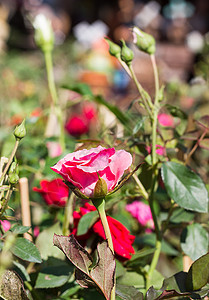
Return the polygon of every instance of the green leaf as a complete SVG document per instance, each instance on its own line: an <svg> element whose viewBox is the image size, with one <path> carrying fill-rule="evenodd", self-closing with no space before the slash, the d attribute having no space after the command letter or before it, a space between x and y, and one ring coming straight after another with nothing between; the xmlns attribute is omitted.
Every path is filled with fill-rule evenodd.
<svg viewBox="0 0 209 300"><path fill-rule="evenodd" d="M116 261L116 279L122 276L126 273L126 269L123 265L122 263L117 260Z"/></svg>
<svg viewBox="0 0 209 300"><path fill-rule="evenodd" d="M28 232L28 230L32 227L28 226L24 226L17 224L16 224L9 230L16 234L22 234Z"/></svg>
<svg viewBox="0 0 209 300"><path fill-rule="evenodd" d="M169 196L180 206L186 209L198 212L208 212L208 193L204 184L200 177L184 165L174 162L167 162L162 164L162 178Z"/></svg>
<svg viewBox="0 0 209 300"><path fill-rule="evenodd" d="M14 269L15 272L21 277L23 281L27 281L30 282L30 277L25 268L23 265L15 261L13 261L13 265L15 266Z"/></svg>
<svg viewBox="0 0 209 300"><path fill-rule="evenodd" d="M54 233L61 234L62 232L62 231L58 222L56 224L42 231L38 236L36 240L36 245L39 250L41 254L42 259L47 260L47 258L51 256L54 257L59 258L63 260L65 259L65 256L60 250L53 246L53 237Z"/></svg>
<svg viewBox="0 0 209 300"><path fill-rule="evenodd" d="M188 274L186 282L187 288L190 290L198 290L205 286L209 280L209 253L206 253L208 254L202 256L192 264L188 272Z"/></svg>
<svg viewBox="0 0 209 300"><path fill-rule="evenodd" d="M116 117L123 125L128 125L129 121L129 119L126 114L121 111L118 107L110 103L105 100L100 96L96 96L98 97L95 97L95 101L98 103L103 105L107 107Z"/></svg>
<svg viewBox="0 0 209 300"><path fill-rule="evenodd" d="M145 288L145 285L144 276L136 272L128 272L128 271L123 275L125 276L120 277L117 279L117 283L121 285L125 285L132 286L136 288L143 289Z"/></svg>
<svg viewBox="0 0 209 300"><path fill-rule="evenodd" d="M145 120L145 117L142 117L142 118L138 120L133 130L133 135L134 135L141 129L143 129Z"/></svg>
<svg viewBox="0 0 209 300"><path fill-rule="evenodd" d="M68 84L64 84L62 87L62 88L74 91L82 95L87 96L93 96L92 92L90 88L87 84L83 83L75 82L77 83Z"/></svg>
<svg viewBox="0 0 209 300"><path fill-rule="evenodd" d="M88 231L97 220L99 218L98 213L97 211L93 211L88 213L84 215L83 215L79 221L77 231L77 236L83 235L87 233Z"/></svg>
<svg viewBox="0 0 209 300"><path fill-rule="evenodd" d="M37 280L36 281L35 288L52 288L59 287L65 284L69 279L73 272L73 268L65 264L57 266L51 266L41 269L41 270L38 274Z"/></svg>
<svg viewBox="0 0 209 300"><path fill-rule="evenodd" d="M182 231L181 238L181 247L185 254L189 256L193 261L197 259L208 252L208 234L206 230L199 224L197 223L193 223L195 224L189 225Z"/></svg>
<svg viewBox="0 0 209 300"><path fill-rule="evenodd" d="M147 261L154 252L156 250L153 248L149 249L143 249L132 255L131 259L126 262L126 266L131 267L133 268L134 266L138 267L138 266L142 265L142 266L146 264Z"/></svg>
<svg viewBox="0 0 209 300"><path fill-rule="evenodd" d="M125 285L117 284L116 287L116 295L120 297L121 299L128 300L143 300L143 294L140 292L134 287Z"/></svg>
<svg viewBox="0 0 209 300"><path fill-rule="evenodd" d="M165 106L168 110L172 116L180 118L182 120L186 120L187 118L187 117L186 113L182 111L179 107L173 106L169 104L166 104Z"/></svg>
<svg viewBox="0 0 209 300"><path fill-rule="evenodd" d="M139 237L136 237L135 242L135 244L139 244L139 245L143 244L148 245L154 247L155 247L156 242L156 238L155 234L151 233L152 234L147 234L143 236ZM163 240L162 241L162 253L163 253L174 256L178 255L178 251L170 245L167 241Z"/></svg>
<svg viewBox="0 0 209 300"><path fill-rule="evenodd" d="M178 208L174 210L172 215L170 219L170 222L174 223L189 222L193 220L194 218L194 213L190 212L187 211L182 208Z"/></svg>
<svg viewBox="0 0 209 300"><path fill-rule="evenodd" d="M23 260L36 263L41 263L42 261L39 251L35 245L27 239L20 237L18 238L17 238L13 247L11 248L11 252L16 256L22 259Z"/></svg>
<svg viewBox="0 0 209 300"><path fill-rule="evenodd" d="M146 300L150 300L157 299L155 300L168 299L173 299L171 298L180 299L184 298L189 299L202 299L201 295L207 295L207 291L203 291L201 290L197 292L193 293L195 292L189 291L186 287L187 272L179 272L163 281L163 284L160 290L157 290L152 287L150 287L146 294Z"/></svg>

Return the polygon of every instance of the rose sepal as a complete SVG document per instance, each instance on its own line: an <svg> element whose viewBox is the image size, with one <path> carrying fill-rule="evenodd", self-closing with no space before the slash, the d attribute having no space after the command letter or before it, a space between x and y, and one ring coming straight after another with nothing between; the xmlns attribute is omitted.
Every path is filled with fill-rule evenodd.
<svg viewBox="0 0 209 300"><path fill-rule="evenodd" d="M124 178L120 180L116 187L111 191L108 193L107 192L107 196L108 196L114 193L119 190L134 173L138 170L141 165L141 162L134 170L127 174Z"/></svg>
<svg viewBox="0 0 209 300"><path fill-rule="evenodd" d="M87 200L91 200L91 198L87 196L80 191L78 187L74 186L71 182L67 181L64 181L64 182L77 197L83 199Z"/></svg>
<svg viewBox="0 0 209 300"><path fill-rule="evenodd" d="M114 193L119 190L134 173L138 170L141 165L141 162L134 170L129 173L121 180L119 182L116 187L112 190L106 193L105 191L103 194L99 193L99 194L96 193L95 192L93 197L89 197L82 193L79 189L79 188L72 184L71 182L65 181L64 182L71 190L77 197L82 199L94 201L95 200L105 199L105 197L110 195ZM101 180L105 181L103 179L99 177L98 181L97 183L101 181Z"/></svg>

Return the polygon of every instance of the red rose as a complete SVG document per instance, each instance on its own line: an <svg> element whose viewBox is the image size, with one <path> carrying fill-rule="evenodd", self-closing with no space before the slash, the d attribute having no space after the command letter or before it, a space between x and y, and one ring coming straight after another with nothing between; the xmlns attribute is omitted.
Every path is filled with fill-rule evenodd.
<svg viewBox="0 0 209 300"><path fill-rule="evenodd" d="M60 178L50 181L44 180L43 179L40 183L41 188L34 187L33 190L34 191L39 192L42 196L47 204L51 206L55 206L64 207L68 198L69 193L69 189Z"/></svg>
<svg viewBox="0 0 209 300"><path fill-rule="evenodd" d="M74 115L69 118L65 126L66 129L69 134L75 137L79 136L88 132L89 130L89 125L86 119L81 115Z"/></svg>
<svg viewBox="0 0 209 300"><path fill-rule="evenodd" d="M118 221L109 216L107 216L107 220L109 225L112 237L115 254L119 257L118 258L123 260L126 259L130 259L131 257L130 253L134 253L135 252L132 246L133 242L134 242L135 236L131 235L127 228ZM77 230L78 224L82 216L91 211L97 210L96 209L96 208L88 203L87 203L82 207L81 207L79 212L75 212L73 213L74 221L74 227L71 233L75 235L79 242L80 241L84 241L90 237L92 231L99 236L104 239L106 239L103 227L100 219L94 223L94 224L87 233L83 235L77 236Z"/></svg>

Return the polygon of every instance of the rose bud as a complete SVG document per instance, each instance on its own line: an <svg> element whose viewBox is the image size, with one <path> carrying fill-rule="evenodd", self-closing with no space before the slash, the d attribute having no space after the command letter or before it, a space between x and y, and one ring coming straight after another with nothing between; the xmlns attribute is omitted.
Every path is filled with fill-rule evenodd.
<svg viewBox="0 0 209 300"><path fill-rule="evenodd" d="M121 50L120 46L113 42L107 38L105 38L105 39L109 45L109 51L110 55L115 56L116 58L120 57L121 51Z"/></svg>
<svg viewBox="0 0 209 300"><path fill-rule="evenodd" d="M107 194L108 190L106 181L102 178L99 175L99 178L97 182L96 183L94 190L93 198L104 198Z"/></svg>
<svg viewBox="0 0 209 300"><path fill-rule="evenodd" d="M13 133L16 139L16 140L20 141L21 139L25 137L26 134L25 121L24 119L21 124L15 128L14 133Z"/></svg>
<svg viewBox="0 0 209 300"><path fill-rule="evenodd" d="M40 47L43 52L51 51L53 49L54 43L54 35L51 24L51 21L45 17L46 16L42 14L38 14L35 18L34 23L33 21L33 26L35 30L35 33L34 38L37 46Z"/></svg>
<svg viewBox="0 0 209 300"><path fill-rule="evenodd" d="M128 65L130 65L134 57L134 54L132 50L126 46L126 44L124 40L121 40L122 44L121 56L121 60L123 61Z"/></svg>
<svg viewBox="0 0 209 300"><path fill-rule="evenodd" d="M69 189L60 178L58 178L51 181L46 180L42 180L40 183L41 188L34 187L33 190L33 191L38 192L42 195L43 198L46 203L47 204L51 206L62 207L64 207L67 201L69 194Z"/></svg>
<svg viewBox="0 0 209 300"><path fill-rule="evenodd" d="M146 33L142 31L137 27L135 26L133 29L133 40L134 44L138 47L138 49L151 55L152 54L154 54L156 49L155 46L155 39L151 35Z"/></svg>

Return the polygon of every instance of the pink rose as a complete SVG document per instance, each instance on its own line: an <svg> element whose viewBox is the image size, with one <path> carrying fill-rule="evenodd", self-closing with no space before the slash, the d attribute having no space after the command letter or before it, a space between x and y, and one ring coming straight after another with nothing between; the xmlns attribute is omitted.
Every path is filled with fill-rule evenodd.
<svg viewBox="0 0 209 300"><path fill-rule="evenodd" d="M174 125L174 121L172 116L165 113L162 113L158 115L158 121L160 124L161 125L167 127L173 127Z"/></svg>
<svg viewBox="0 0 209 300"><path fill-rule="evenodd" d="M46 144L48 151L49 157L53 158L61 155L62 154L62 150L61 147L59 143L54 141L48 141Z"/></svg>
<svg viewBox="0 0 209 300"><path fill-rule="evenodd" d="M135 201L130 204L127 204L126 206L126 210L131 213L133 217L137 219L140 224L144 227L146 227L150 229L154 229L154 224L151 211L149 205L146 204L140 201Z"/></svg>
<svg viewBox="0 0 209 300"><path fill-rule="evenodd" d="M7 220L2 220L4 221L0 220L0 222L2 226L4 231L7 232L11 227L11 223Z"/></svg>
<svg viewBox="0 0 209 300"><path fill-rule="evenodd" d="M94 189L99 176L106 181L108 192L114 189L120 179L123 175L125 170L132 164L132 158L131 154L123 150L116 151L114 148L109 148L107 149L101 146L96 147L89 150L85 149L74 152L67 155L62 159L54 166L51 169L62 176L65 180L70 182L76 187L84 194L89 197L93 197Z"/></svg>
<svg viewBox="0 0 209 300"><path fill-rule="evenodd" d="M47 204L51 206L64 207L68 198L69 193L69 189L60 178L58 178L51 181L46 180L42 180L40 183L41 188L34 187L33 190L40 193Z"/></svg>
<svg viewBox="0 0 209 300"><path fill-rule="evenodd" d="M165 147L162 146L157 144L156 147L156 153L161 156L165 155L166 154L166 150ZM149 154L151 153L151 147L150 146L146 146L146 149Z"/></svg>

